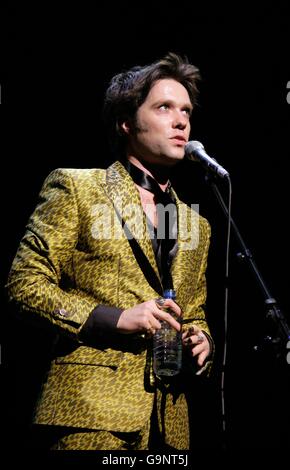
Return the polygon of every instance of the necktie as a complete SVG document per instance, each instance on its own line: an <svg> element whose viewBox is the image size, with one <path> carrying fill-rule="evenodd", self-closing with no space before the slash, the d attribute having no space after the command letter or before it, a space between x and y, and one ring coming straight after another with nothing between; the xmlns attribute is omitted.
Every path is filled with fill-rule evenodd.
<svg viewBox="0 0 290 470"><path fill-rule="evenodd" d="M173 289L173 284L170 269L172 261L177 245L177 213L175 201L173 197L169 192L170 184L167 191L162 191L156 180L127 160L123 162L123 164L136 184L154 194L157 207L158 225L156 230L148 219L147 220L148 227L151 235L153 247L159 272L161 278L163 289Z"/></svg>

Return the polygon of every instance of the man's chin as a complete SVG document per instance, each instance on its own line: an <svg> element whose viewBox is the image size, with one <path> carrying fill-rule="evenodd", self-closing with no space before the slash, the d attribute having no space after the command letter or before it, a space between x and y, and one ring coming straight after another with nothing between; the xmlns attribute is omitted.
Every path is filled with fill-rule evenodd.
<svg viewBox="0 0 290 470"><path fill-rule="evenodd" d="M180 153L178 156L177 154L171 155L161 155L157 158L150 158L142 159L143 163L146 164L146 163L153 167L158 167L169 168L173 167L177 164L184 159L184 154Z"/></svg>
<svg viewBox="0 0 290 470"><path fill-rule="evenodd" d="M178 155L164 156L162 159L162 164L164 164L166 166L174 166L184 159L184 153Z"/></svg>

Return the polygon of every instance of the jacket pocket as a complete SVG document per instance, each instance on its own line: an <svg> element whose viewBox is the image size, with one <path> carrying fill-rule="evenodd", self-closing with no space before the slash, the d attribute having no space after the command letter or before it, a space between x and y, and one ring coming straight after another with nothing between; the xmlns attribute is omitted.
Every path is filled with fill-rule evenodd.
<svg viewBox="0 0 290 470"><path fill-rule="evenodd" d="M55 360L55 364L79 364L95 366L101 366L117 368L121 362L123 358L124 353L122 351L118 351L111 349L100 350L93 348L85 346L81 346L76 349L68 354L64 356L57 357Z"/></svg>

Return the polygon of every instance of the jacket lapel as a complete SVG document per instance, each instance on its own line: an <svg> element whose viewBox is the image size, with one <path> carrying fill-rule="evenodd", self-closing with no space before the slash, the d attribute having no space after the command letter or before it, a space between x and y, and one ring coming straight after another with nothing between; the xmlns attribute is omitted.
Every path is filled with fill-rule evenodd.
<svg viewBox="0 0 290 470"><path fill-rule="evenodd" d="M106 176L106 185L105 189L112 202L119 219L122 219L135 239L154 270L159 280L160 278L151 240L147 225L145 214L143 210L139 194L134 182L122 164L118 160L107 169Z"/></svg>
<svg viewBox="0 0 290 470"><path fill-rule="evenodd" d="M121 218L128 227L153 269L160 282L160 277L153 249L151 240L147 226L146 217L143 210L138 190L129 174L120 162L116 161L107 169L105 190L113 204L115 211ZM175 198L177 207L178 234L176 255L173 260L171 270L173 281L173 285L178 297L178 292L185 280L184 273L188 274L193 273L194 267L194 253L198 247L199 235L199 215L182 202L178 198L174 190L171 187L171 192Z"/></svg>

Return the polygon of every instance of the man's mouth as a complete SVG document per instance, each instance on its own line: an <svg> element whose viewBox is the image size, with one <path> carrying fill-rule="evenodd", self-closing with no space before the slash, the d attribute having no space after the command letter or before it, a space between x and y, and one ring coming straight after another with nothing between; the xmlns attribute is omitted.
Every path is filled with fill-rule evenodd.
<svg viewBox="0 0 290 470"><path fill-rule="evenodd" d="M187 143L187 139L186 141L185 137L181 136L174 136L170 139L178 142L181 144L185 144L184 145Z"/></svg>

